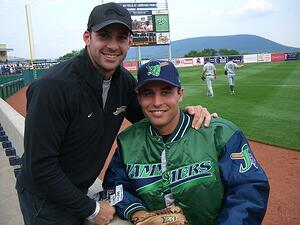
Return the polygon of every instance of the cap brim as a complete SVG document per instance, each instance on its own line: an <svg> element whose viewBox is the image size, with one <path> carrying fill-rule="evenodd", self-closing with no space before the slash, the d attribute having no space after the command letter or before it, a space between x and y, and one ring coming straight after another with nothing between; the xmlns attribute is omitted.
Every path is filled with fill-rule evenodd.
<svg viewBox="0 0 300 225"><path fill-rule="evenodd" d="M106 21L97 25L92 26L91 29L95 32L96 32L111 24L120 24L124 25L133 35L133 33L131 29L127 24L122 21L118 20L110 20Z"/></svg>
<svg viewBox="0 0 300 225"><path fill-rule="evenodd" d="M136 92L137 91L143 86L147 83L151 81L161 81L165 83L167 83L175 87L176 87L180 88L181 86L179 85L164 79L158 78L150 78L152 79L148 79L138 83L138 84L135 88Z"/></svg>

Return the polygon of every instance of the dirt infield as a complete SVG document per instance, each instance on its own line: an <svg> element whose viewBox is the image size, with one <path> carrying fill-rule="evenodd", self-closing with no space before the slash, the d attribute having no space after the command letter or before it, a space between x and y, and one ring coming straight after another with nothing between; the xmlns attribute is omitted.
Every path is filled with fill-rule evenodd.
<svg viewBox="0 0 300 225"><path fill-rule="evenodd" d="M264 225L296 225L300 224L300 152L285 149L250 141L250 146L253 150L257 159L264 169L269 179L271 189L268 208L263 224ZM26 88L24 88L6 100L12 107L22 115L26 114L25 106L26 104L26 99L25 94ZM130 124L125 121L123 124L122 130ZM99 177L103 177L104 172L103 170Z"/></svg>

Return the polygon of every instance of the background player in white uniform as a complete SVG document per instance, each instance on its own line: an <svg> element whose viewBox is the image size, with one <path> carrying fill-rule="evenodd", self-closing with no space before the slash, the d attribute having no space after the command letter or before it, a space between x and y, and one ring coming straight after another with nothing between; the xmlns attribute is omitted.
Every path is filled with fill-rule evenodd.
<svg viewBox="0 0 300 225"><path fill-rule="evenodd" d="M208 60L210 59L206 59L205 62L205 64L203 68L203 77L205 74L207 84L207 88L208 88L207 92L207 96L212 97L214 96L212 85L213 80L216 79L216 69L214 65Z"/></svg>
<svg viewBox="0 0 300 225"><path fill-rule="evenodd" d="M233 59L231 60L225 64L224 69L226 72L227 70L227 76L230 88L230 92L232 96L233 95L236 93L234 91L235 77L236 74L235 73L236 69L241 67L244 65L239 65L236 63L235 63Z"/></svg>

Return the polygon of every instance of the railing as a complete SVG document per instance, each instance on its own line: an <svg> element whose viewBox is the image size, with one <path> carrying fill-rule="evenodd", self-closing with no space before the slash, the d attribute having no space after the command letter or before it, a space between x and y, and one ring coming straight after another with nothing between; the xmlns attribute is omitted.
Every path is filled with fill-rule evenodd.
<svg viewBox="0 0 300 225"><path fill-rule="evenodd" d="M22 78L24 78L22 73L18 74L4 75L2 75L0 77L0 84L2 84L12 81Z"/></svg>
<svg viewBox="0 0 300 225"><path fill-rule="evenodd" d="M1 84L0 85L0 97L5 100L5 99L9 97L26 85L24 84L24 80L23 78L19 78L19 79L14 80Z"/></svg>
<svg viewBox="0 0 300 225"><path fill-rule="evenodd" d="M41 76L47 72L47 69L39 69L35 70L23 70L21 74L14 74L10 75L0 76L0 97L5 100L5 99L9 97L26 85L30 84L31 82Z"/></svg>

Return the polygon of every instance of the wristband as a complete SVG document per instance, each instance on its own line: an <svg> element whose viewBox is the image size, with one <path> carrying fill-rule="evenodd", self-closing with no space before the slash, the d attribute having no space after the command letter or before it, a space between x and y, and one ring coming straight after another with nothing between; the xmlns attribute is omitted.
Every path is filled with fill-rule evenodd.
<svg viewBox="0 0 300 225"><path fill-rule="evenodd" d="M95 218L100 211L100 206L99 202L96 201L96 207L94 213L92 214L88 217L86 218L89 220L91 220Z"/></svg>

